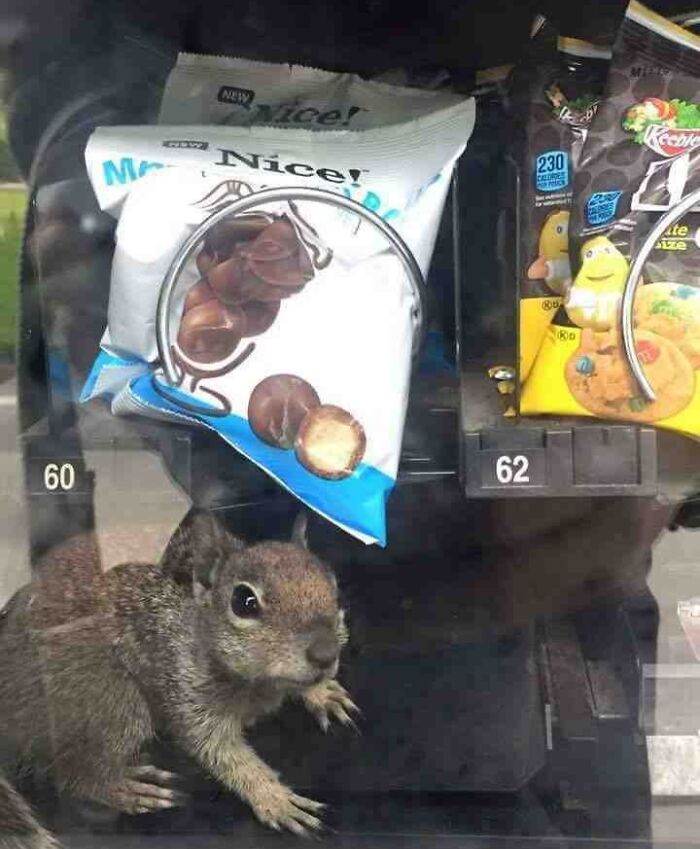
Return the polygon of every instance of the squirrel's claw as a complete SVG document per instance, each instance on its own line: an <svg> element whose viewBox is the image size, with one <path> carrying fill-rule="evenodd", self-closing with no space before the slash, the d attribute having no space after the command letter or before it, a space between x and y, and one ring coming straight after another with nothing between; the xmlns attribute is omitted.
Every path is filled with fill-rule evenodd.
<svg viewBox="0 0 700 849"><path fill-rule="evenodd" d="M352 728L359 733L359 730L352 715L360 716L361 712L344 687L334 680L326 680L312 686L305 690L303 695L304 703L308 709L315 717L323 732L327 732L333 719L348 728Z"/></svg>
<svg viewBox="0 0 700 849"><path fill-rule="evenodd" d="M122 789L122 796L125 806L125 810L129 813L140 814L175 808L186 804L187 795L172 789L160 787L156 785L127 780Z"/></svg>
<svg viewBox="0 0 700 849"><path fill-rule="evenodd" d="M361 733L357 724L342 705L336 705L331 708L331 711L335 719L345 726L351 729L359 735Z"/></svg>
<svg viewBox="0 0 700 849"><path fill-rule="evenodd" d="M170 786L180 777L152 766L137 766L129 769L125 778L115 784L110 788L108 804L115 809L134 815L169 809L185 805L188 800L187 794Z"/></svg>
<svg viewBox="0 0 700 849"><path fill-rule="evenodd" d="M323 828L323 824L321 820L315 816L300 808L298 808L290 819L285 824L288 829L299 836L306 837L310 837L315 832L320 832Z"/></svg>
<svg viewBox="0 0 700 849"><path fill-rule="evenodd" d="M174 787L182 783L182 777L175 773L160 769L152 765L139 765L128 769L127 776L132 779L145 781L165 787Z"/></svg>
<svg viewBox="0 0 700 849"><path fill-rule="evenodd" d="M277 788L259 804L253 804L253 809L260 822L277 831L283 828L301 837L309 837L323 829L323 822L315 815L325 808L323 804L296 794L284 786Z"/></svg>
<svg viewBox="0 0 700 849"><path fill-rule="evenodd" d="M329 730L331 718L359 733L359 729L352 715L361 716L361 711L352 700L346 690L336 680L324 680L306 690L303 695L304 702L309 710L315 717L321 728L325 733Z"/></svg>
<svg viewBox="0 0 700 849"><path fill-rule="evenodd" d="M313 813L319 813L327 807L323 804L296 794L292 794L290 798L296 809L293 814L294 820L291 826L288 826L292 831L300 836L311 837L313 833L321 831L324 827L322 821Z"/></svg>
<svg viewBox="0 0 700 849"><path fill-rule="evenodd" d="M299 808L316 813L322 812L327 808L326 804L295 794L291 794L291 801Z"/></svg>
<svg viewBox="0 0 700 849"><path fill-rule="evenodd" d="M350 728L359 734L360 730L357 724L351 714L361 715L361 711L354 703L344 691L343 693L330 700L327 706L327 712L324 716L326 724L325 730L327 730L329 723L329 715L331 716L343 726Z"/></svg>

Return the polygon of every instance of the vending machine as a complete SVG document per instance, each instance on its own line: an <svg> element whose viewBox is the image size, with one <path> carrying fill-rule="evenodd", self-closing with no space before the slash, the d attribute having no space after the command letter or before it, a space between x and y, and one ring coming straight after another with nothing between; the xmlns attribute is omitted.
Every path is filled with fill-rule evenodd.
<svg viewBox="0 0 700 849"><path fill-rule="evenodd" d="M551 2L340 3L136 3L11 1L0 13L0 359L5 557L0 575L0 848L254 845L313 837L331 845L525 844L695 845L700 793L700 596L696 576L700 447L700 282L700 12L683 3L594 2L581 11Z"/></svg>

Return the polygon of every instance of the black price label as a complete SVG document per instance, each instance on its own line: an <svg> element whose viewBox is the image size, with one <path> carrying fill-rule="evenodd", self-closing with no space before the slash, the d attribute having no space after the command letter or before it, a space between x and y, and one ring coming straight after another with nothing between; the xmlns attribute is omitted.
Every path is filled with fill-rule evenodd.
<svg viewBox="0 0 700 849"><path fill-rule="evenodd" d="M63 494L89 494L90 490L89 480L83 461L77 458L34 458L29 461L28 468L28 477L29 491L30 495Z"/></svg>
<svg viewBox="0 0 700 849"><path fill-rule="evenodd" d="M509 488L516 489L521 488L542 487L546 485L545 460L544 451L540 449L514 451L488 449L481 452L481 474L482 488Z"/></svg>

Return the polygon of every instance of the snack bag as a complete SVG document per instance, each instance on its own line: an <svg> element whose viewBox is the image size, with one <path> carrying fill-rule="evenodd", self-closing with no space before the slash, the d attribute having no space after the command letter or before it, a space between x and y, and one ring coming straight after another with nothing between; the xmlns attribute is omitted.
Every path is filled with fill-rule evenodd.
<svg viewBox="0 0 700 849"><path fill-rule="evenodd" d="M519 370L521 382L527 379L545 333L571 283L568 234L573 179L587 129L595 114L606 77L610 55L609 51L576 39L558 37L552 26L540 18L523 60L514 68L509 81L509 107L516 127L511 155L520 176L518 205L519 241L515 263L519 292Z"/></svg>
<svg viewBox="0 0 700 849"><path fill-rule="evenodd" d="M207 124L99 128L85 149L88 172L101 207L119 218L111 277L108 325L98 357L83 391L83 400L106 396L115 415L138 414L208 426L309 506L365 542L386 543L385 501L396 479L414 348L422 309L420 272L427 273L454 162L465 147L473 125L473 101L452 94L400 89L347 75L234 60L191 58L170 77L162 114L177 111L178 121L195 112ZM171 278L168 273L174 260L181 265Z"/></svg>
<svg viewBox="0 0 700 849"><path fill-rule="evenodd" d="M599 108L588 135L574 185L571 238L574 281L546 337L521 400L522 413L577 414L655 424L691 435L700 435L700 395L697 378L700 359L700 215L695 208L660 238L645 264L633 311L637 353L657 399L651 403L645 398L629 368L621 339L620 303L632 261L660 217L700 184L700 38L634 2L629 5L615 44L605 103Z"/></svg>

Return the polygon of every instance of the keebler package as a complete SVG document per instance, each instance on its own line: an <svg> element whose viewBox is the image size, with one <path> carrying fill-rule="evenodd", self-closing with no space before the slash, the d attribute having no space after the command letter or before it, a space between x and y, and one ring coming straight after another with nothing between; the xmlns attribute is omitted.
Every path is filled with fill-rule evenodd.
<svg viewBox="0 0 700 849"><path fill-rule="evenodd" d="M508 105L516 127L511 155L520 177L518 210L519 226L518 256L516 261L519 292L519 368L521 382L527 378L545 333L571 283L568 247L569 220L574 176L587 129L596 112L607 74L610 51L575 39L559 37L551 25L540 17L522 60L514 68L508 84Z"/></svg>
<svg viewBox="0 0 700 849"><path fill-rule="evenodd" d="M453 94L402 89L341 74L208 57L187 57L168 83L162 114L182 122L191 114L210 123L99 128L85 149L88 172L101 207L118 217L107 326L99 355L83 392L83 398L108 397L115 415L139 414L208 426L312 508L366 542L385 543L385 500L396 478L421 298L420 271L427 273L452 170L473 128L473 102Z"/></svg>
<svg viewBox="0 0 700 849"><path fill-rule="evenodd" d="M636 353L657 398L647 401L629 367L621 340L620 305L631 262L646 241L654 224L700 183L700 39L635 2L630 3L615 45L606 98L592 124L575 181L571 250L575 276L564 303L548 333L520 402L522 412L576 414L651 423L693 435L700 435L700 392L696 375L700 364L700 215L696 209L674 224L653 246L633 308Z"/></svg>

